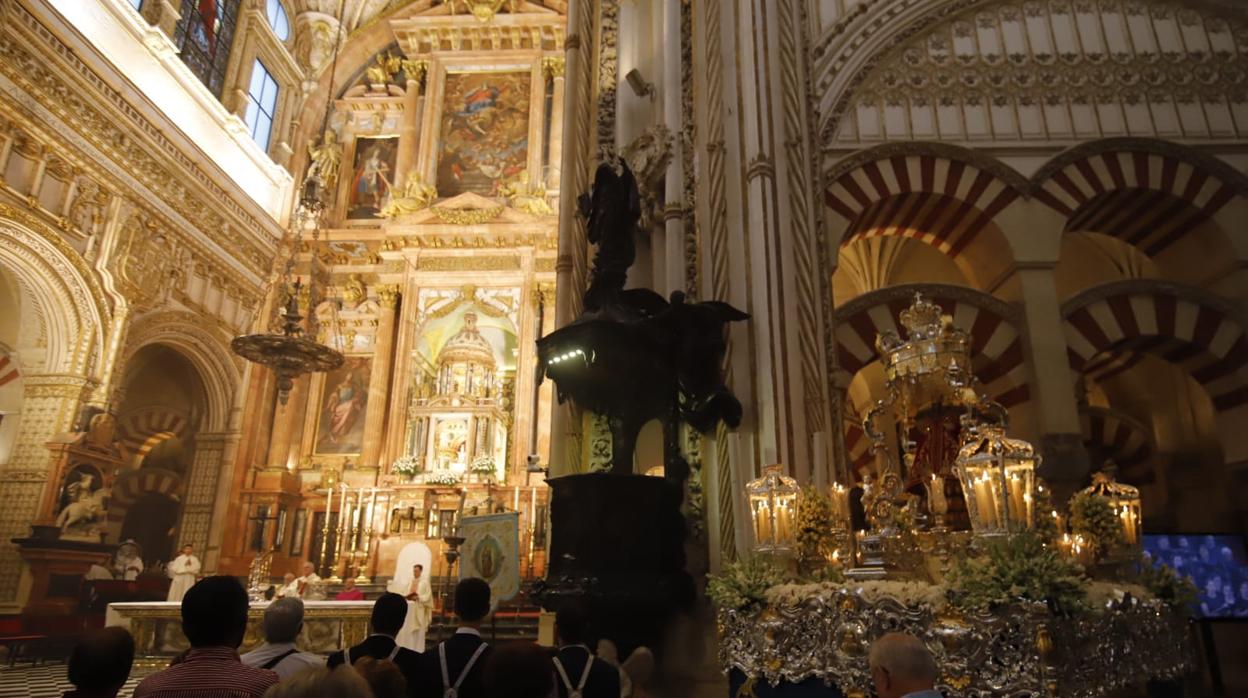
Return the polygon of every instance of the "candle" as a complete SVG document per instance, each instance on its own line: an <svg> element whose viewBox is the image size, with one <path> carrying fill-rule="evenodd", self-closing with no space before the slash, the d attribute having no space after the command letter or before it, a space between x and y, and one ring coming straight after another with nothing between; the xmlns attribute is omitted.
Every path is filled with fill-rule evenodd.
<svg viewBox="0 0 1248 698"><path fill-rule="evenodd" d="M1129 506L1124 505L1120 513L1120 518L1122 519L1122 523L1124 538L1128 544L1133 545L1137 543L1135 518Z"/></svg>
<svg viewBox="0 0 1248 698"><path fill-rule="evenodd" d="M944 481L938 474L932 474L927 484L928 502L930 512L935 515L942 516L947 513L947 500L944 485Z"/></svg>
<svg viewBox="0 0 1248 698"><path fill-rule="evenodd" d="M838 482L832 485L830 491L830 497L832 504L832 511L834 522L839 525L842 525L848 528L850 523L849 490L843 485Z"/></svg>
<svg viewBox="0 0 1248 698"><path fill-rule="evenodd" d="M996 528L998 524L994 493L992 489L992 485L988 472L983 472L980 478L974 480L974 493L978 515L982 525L986 528Z"/></svg>
<svg viewBox="0 0 1248 698"><path fill-rule="evenodd" d="M1016 474L1011 474L1008 479L1008 499L1009 509L1008 516L1011 521L1023 521L1026 513L1025 493L1022 479Z"/></svg>
<svg viewBox="0 0 1248 698"><path fill-rule="evenodd" d="M535 486L531 488L529 514L530 524L531 528L536 526L536 515L537 511L536 507L537 491L537 487Z"/></svg>
<svg viewBox="0 0 1248 698"><path fill-rule="evenodd" d="M513 498L513 502L512 511L519 511L519 503L520 489L519 485L514 486Z"/></svg>
<svg viewBox="0 0 1248 698"><path fill-rule="evenodd" d="M791 538L791 513L787 502L781 502L776 504L776 543L781 544L787 544Z"/></svg>
<svg viewBox="0 0 1248 698"><path fill-rule="evenodd" d="M773 544L772 535L771 511L766 500L759 500L757 504L755 520L756 538L756 542L760 545L769 545Z"/></svg>
<svg viewBox="0 0 1248 698"><path fill-rule="evenodd" d="M1030 528L1033 521L1033 499L1031 493L1024 493L1025 515L1024 523L1026 527Z"/></svg>

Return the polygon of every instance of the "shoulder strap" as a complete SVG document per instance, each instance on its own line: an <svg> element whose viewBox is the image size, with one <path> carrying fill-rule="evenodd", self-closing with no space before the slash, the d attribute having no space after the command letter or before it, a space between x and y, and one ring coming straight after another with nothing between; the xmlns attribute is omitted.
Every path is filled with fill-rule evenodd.
<svg viewBox="0 0 1248 698"><path fill-rule="evenodd" d="M477 661L487 648L489 646L483 641L477 648L460 674L455 683L454 687L457 691L465 680L473 667Z"/></svg>
<svg viewBox="0 0 1248 698"><path fill-rule="evenodd" d="M442 684L444 689L450 688L450 682L445 649L445 642L441 642L438 646L439 659L441 672Z"/></svg>
<svg viewBox="0 0 1248 698"><path fill-rule="evenodd" d="M344 650L344 663L349 666L351 666L352 662L350 654L350 647L346 647Z"/></svg>
<svg viewBox="0 0 1248 698"><path fill-rule="evenodd" d="M571 682L563 666L558 657L555 657L551 659L564 686L566 691L571 692L573 689Z"/></svg>
<svg viewBox="0 0 1248 698"><path fill-rule="evenodd" d="M396 643L394 648L386 658L389 661L393 661L402 648L396 641Z"/></svg>
<svg viewBox="0 0 1248 698"><path fill-rule="evenodd" d="M260 667L261 669L271 670L279 664L286 658L298 652L298 649L291 649L274 657Z"/></svg>
<svg viewBox="0 0 1248 698"><path fill-rule="evenodd" d="M592 653L587 653L587 657L585 665L577 687L577 692L583 694L584 689L588 681L595 658Z"/></svg>

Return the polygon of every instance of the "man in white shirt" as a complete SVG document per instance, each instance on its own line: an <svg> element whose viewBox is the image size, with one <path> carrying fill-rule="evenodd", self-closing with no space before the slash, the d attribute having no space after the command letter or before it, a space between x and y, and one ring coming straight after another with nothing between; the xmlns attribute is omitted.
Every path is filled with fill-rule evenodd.
<svg viewBox="0 0 1248 698"><path fill-rule="evenodd" d="M277 590L275 595L278 597L293 598L299 598L299 587L294 574L289 572L284 575L282 584Z"/></svg>
<svg viewBox="0 0 1248 698"><path fill-rule="evenodd" d="M871 647L868 660L872 678L878 698L942 698L942 694L934 688L938 676L938 669L930 652L921 640L912 635L904 633L889 633L875 640Z"/></svg>
<svg viewBox="0 0 1248 698"><path fill-rule="evenodd" d="M181 601L188 590L194 585L201 570L201 564L197 557L193 555L193 546L189 543L183 546L181 553L167 567L167 572L172 579L168 594L167 601Z"/></svg>
<svg viewBox="0 0 1248 698"><path fill-rule="evenodd" d="M263 614L263 630L266 642L254 650L241 656L241 662L247 666L272 670L284 679L307 669L323 665L325 660L319 655L298 650L295 641L301 630L304 611L302 601L294 598L283 598L272 601Z"/></svg>

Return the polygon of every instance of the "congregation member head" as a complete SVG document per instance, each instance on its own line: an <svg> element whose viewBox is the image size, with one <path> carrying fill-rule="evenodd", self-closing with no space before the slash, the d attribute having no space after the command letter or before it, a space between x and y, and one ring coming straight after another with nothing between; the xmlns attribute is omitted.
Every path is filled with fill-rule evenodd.
<svg viewBox="0 0 1248 698"><path fill-rule="evenodd" d="M622 683L619 668L605 660L594 656L589 646L591 640L589 614L584 604L578 601L570 601L563 604L556 612L556 631L560 646L552 661L558 697L581 696L585 698L620 698Z"/></svg>
<svg viewBox="0 0 1248 698"><path fill-rule="evenodd" d="M408 687L406 679L397 665L392 661L370 657L364 657L353 665L357 673L366 680L375 698L405 698L408 694Z"/></svg>
<svg viewBox="0 0 1248 698"><path fill-rule="evenodd" d="M479 578L471 577L462 580L456 585L454 600L454 611L462 626L478 627L490 612L491 598L491 591L487 582Z"/></svg>
<svg viewBox="0 0 1248 698"><path fill-rule="evenodd" d="M904 633L888 633L875 641L871 646L868 660L871 674L878 698L941 698L941 694L934 687L939 672L930 652L921 640L912 635Z"/></svg>
<svg viewBox="0 0 1248 698"><path fill-rule="evenodd" d="M248 666L271 670L284 679L302 671L324 665L324 659L319 655L300 651L295 643L303 627L304 607L303 602L296 598L280 598L270 604L264 612L262 628L266 643L241 657L241 661Z"/></svg>
<svg viewBox="0 0 1248 698"><path fill-rule="evenodd" d="M553 694L555 683L551 668L549 651L533 643L519 642L503 646L492 653L484 671L484 687L487 695L493 698L546 698Z"/></svg>
<svg viewBox="0 0 1248 698"><path fill-rule="evenodd" d="M74 647L68 660L67 678L77 689L64 695L73 698L114 698L128 679L132 667L135 647L133 639L128 631L119 627L108 627L90 633Z"/></svg>
<svg viewBox="0 0 1248 698"><path fill-rule="evenodd" d="M409 647L402 646L397 638L407 616L408 602L398 594L387 592L378 597L374 604L370 620L371 634L360 643L328 655L327 664L331 669L346 664L357 666L366 659L384 660L397 666L410 690L414 686L417 676L420 654Z"/></svg>
<svg viewBox="0 0 1248 698"><path fill-rule="evenodd" d="M233 698L258 698L279 681L278 675L271 670L249 667L241 662L237 650L245 634L248 615L248 596L242 585L236 578L227 576L211 576L200 581L188 590L182 601L181 610L183 631L191 647L182 660L144 679L135 690L134 698L183 698L190 695L227 695Z"/></svg>
<svg viewBox="0 0 1248 698"><path fill-rule="evenodd" d="M390 592L386 592L379 597L374 605L370 621L373 633L388 636L392 638L396 636L404 623L407 611L407 604L405 599L400 595Z"/></svg>
<svg viewBox="0 0 1248 698"><path fill-rule="evenodd" d="M262 698L374 698L366 679L350 668L340 667L332 670L326 667L320 667L296 674L269 689Z"/></svg>

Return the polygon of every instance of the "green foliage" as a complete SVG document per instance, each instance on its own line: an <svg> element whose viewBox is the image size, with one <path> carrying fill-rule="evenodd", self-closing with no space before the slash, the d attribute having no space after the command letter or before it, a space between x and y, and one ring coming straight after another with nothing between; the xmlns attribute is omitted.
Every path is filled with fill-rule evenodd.
<svg viewBox="0 0 1248 698"><path fill-rule="evenodd" d="M1189 613L1199 597L1198 589L1189 576L1178 574L1175 570L1163 563L1152 564L1149 560L1141 560L1138 574L1135 582L1149 590L1156 598L1164 602L1173 610Z"/></svg>
<svg viewBox="0 0 1248 698"><path fill-rule="evenodd" d="M804 570L812 570L825 565L833 547L831 531L832 525L832 510L830 498L810 485L802 490L800 507L797 518L796 541L796 551L798 564Z"/></svg>
<svg viewBox="0 0 1248 698"><path fill-rule="evenodd" d="M1034 517L1035 517L1033 530L1042 541L1050 544L1055 542L1060 534L1057 527L1057 521L1053 514L1050 488L1042 482L1038 482L1035 495Z"/></svg>
<svg viewBox="0 0 1248 698"><path fill-rule="evenodd" d="M760 555L746 560L727 564L719 575L708 575L707 595L716 606L725 610L741 610L763 602L767 590L786 581L783 574L766 559Z"/></svg>
<svg viewBox="0 0 1248 698"><path fill-rule="evenodd" d="M827 564L813 567L800 576L801 583L834 583L838 584L845 581L845 577L842 569L839 565Z"/></svg>
<svg viewBox="0 0 1248 698"><path fill-rule="evenodd" d="M1096 557L1102 557L1112 549L1124 543L1124 536L1121 519L1105 497L1087 492L1079 492L1069 500L1071 532L1082 535Z"/></svg>
<svg viewBox="0 0 1248 698"><path fill-rule="evenodd" d="M1084 598L1087 581L1080 565L1061 556L1033 533L1023 533L990 543L985 556L957 560L947 579L954 605L969 610L986 610L1021 600L1048 602L1057 613L1071 614L1086 610Z"/></svg>

